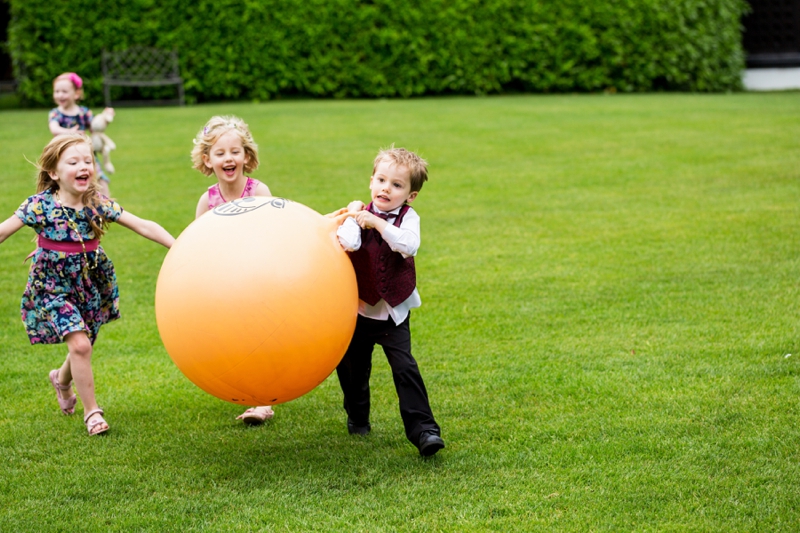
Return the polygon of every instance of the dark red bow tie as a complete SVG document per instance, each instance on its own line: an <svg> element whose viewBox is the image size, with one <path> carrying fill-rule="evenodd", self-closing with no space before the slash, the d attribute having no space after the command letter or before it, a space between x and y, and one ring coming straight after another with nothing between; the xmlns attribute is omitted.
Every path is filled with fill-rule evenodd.
<svg viewBox="0 0 800 533"><path fill-rule="evenodd" d="M373 214L378 217L384 220L388 220L389 218L393 218L397 217L397 214L393 213L380 213L373 211Z"/></svg>

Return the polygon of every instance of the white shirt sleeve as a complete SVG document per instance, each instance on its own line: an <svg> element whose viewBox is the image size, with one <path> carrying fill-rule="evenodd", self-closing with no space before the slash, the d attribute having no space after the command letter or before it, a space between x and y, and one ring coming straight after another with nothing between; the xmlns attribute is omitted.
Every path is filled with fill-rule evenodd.
<svg viewBox="0 0 800 533"><path fill-rule="evenodd" d="M421 240L420 235L420 216L412 209L408 209L399 228L393 225L387 225L383 232L382 237L394 252L401 253L404 258L415 256L419 248Z"/></svg>
<svg viewBox="0 0 800 533"><path fill-rule="evenodd" d="M361 228L353 217L348 217L339 227L337 230L337 236L341 245L345 251L350 252L358 250L361 245Z"/></svg>

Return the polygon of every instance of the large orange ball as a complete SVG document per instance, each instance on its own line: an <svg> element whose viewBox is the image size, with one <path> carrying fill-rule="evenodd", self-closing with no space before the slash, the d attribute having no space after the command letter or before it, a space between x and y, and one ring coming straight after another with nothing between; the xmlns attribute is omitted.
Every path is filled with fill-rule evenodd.
<svg viewBox="0 0 800 533"><path fill-rule="evenodd" d="M184 375L201 389L223 400L247 406L281 404L307 393L327 378L343 357L355 328L358 304L356 279L351 263L336 237L337 222L302 205L282 198L252 197L233 201L215 208L192 223L178 238L164 260L157 282L155 307L159 332L169 355Z"/></svg>

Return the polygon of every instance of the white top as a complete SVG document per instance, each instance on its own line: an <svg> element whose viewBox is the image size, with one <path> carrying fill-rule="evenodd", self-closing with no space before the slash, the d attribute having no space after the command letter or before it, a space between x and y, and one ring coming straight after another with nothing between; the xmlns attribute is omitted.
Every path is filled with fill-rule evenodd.
<svg viewBox="0 0 800 533"><path fill-rule="evenodd" d="M382 233L382 237L393 251L402 254L404 258L415 256L420 245L420 217L411 207L406 213L399 227L394 226L395 219L402 206L388 213L388 224ZM359 299L359 314L367 318L378 320L387 320L390 316L397 326L406 319L411 309L420 307L422 301L415 287L412 294L404 301L395 307L391 307L385 300L380 299L374 307ZM361 228L351 216L337 229L337 235L340 243L346 251L351 252L359 249L361 245ZM377 213L384 214L381 210L375 209Z"/></svg>

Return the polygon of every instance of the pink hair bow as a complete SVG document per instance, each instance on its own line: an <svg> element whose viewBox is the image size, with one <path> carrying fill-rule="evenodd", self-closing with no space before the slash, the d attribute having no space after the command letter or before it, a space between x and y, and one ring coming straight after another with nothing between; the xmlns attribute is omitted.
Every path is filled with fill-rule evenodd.
<svg viewBox="0 0 800 533"><path fill-rule="evenodd" d="M76 73L72 72L68 73L69 78L76 87L77 88L81 88L83 83L81 78Z"/></svg>

